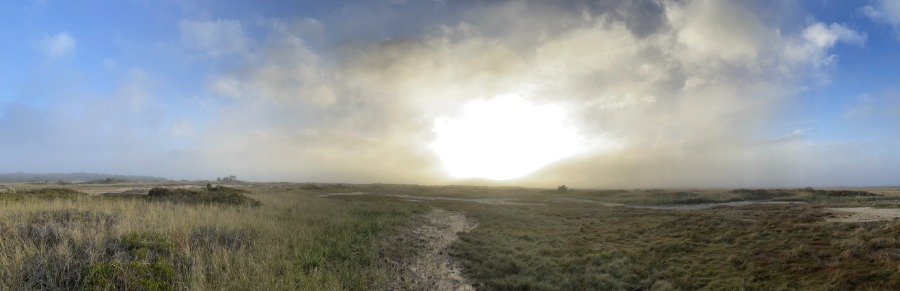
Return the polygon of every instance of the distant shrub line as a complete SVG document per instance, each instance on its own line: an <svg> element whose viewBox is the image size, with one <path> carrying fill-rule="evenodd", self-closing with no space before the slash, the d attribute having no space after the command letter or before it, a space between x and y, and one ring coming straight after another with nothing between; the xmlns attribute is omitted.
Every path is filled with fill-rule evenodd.
<svg viewBox="0 0 900 291"><path fill-rule="evenodd" d="M865 191L843 190L823 190L806 187L807 188L795 189L738 189L730 191L741 196L740 197L746 200L765 200L788 197L807 198L814 199L818 198L841 197L863 197L882 196L880 195Z"/></svg>
<svg viewBox="0 0 900 291"><path fill-rule="evenodd" d="M239 206L259 206L260 202L244 195L249 191L219 185L214 187L210 186L202 189L190 189L157 187L150 189L145 196L143 191L133 189L118 193L107 193L99 197L110 198L143 199L152 202L165 202L195 204L221 204ZM0 201L18 201L34 199L43 200L66 199L75 199L79 197L88 197L86 193L66 188L42 188L0 192Z"/></svg>
<svg viewBox="0 0 900 291"><path fill-rule="evenodd" d="M75 190L64 188L42 188L40 189L36 189L16 190L4 192L0 192L0 201L5 200L11 200L15 201L29 199L40 199L44 200L61 199L74 199L77 197L85 196L86 194Z"/></svg>
<svg viewBox="0 0 900 291"><path fill-rule="evenodd" d="M244 195L249 191L218 185L219 186L197 189L155 187L149 190L146 195L138 195L127 193L106 193L103 197L134 199L143 199L152 202L165 202L191 204L220 204L238 206L260 206L260 202Z"/></svg>

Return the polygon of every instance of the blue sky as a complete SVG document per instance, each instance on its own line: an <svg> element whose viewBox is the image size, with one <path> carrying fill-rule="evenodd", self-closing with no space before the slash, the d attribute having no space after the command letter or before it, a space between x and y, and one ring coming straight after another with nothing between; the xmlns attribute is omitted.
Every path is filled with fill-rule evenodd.
<svg viewBox="0 0 900 291"><path fill-rule="evenodd" d="M390 182L401 183L466 183L452 177L434 143L443 136L434 126L439 120L463 119L471 105L513 95L534 105L522 108L553 108L566 112L562 131L578 133L567 148L579 148L577 152L553 155L531 174L505 183L548 187L564 183L577 187L702 187L871 186L900 184L900 40L900 4L896 1L611 1L388 1L42 1L13 1L0 5L0 15L6 24L0 28L4 57L0 59L0 172L96 172L162 176L174 179L208 179L230 175L254 181ZM542 133L536 132L517 152L555 151L538 142ZM520 132L515 114L497 108L496 118L508 121L504 132ZM494 141L462 139L467 148ZM477 158L483 163L467 166L487 169L494 160ZM477 152L470 156L496 156L503 153Z"/></svg>

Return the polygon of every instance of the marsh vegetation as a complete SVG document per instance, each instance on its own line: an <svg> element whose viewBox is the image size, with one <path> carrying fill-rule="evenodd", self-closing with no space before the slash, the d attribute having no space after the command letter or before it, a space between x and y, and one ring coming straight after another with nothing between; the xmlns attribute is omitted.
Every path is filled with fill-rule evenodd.
<svg viewBox="0 0 900 291"><path fill-rule="evenodd" d="M900 189L626 190L531 189L511 187L309 184L245 184L234 187L194 185L140 185L127 189L111 184L104 194L85 194L78 184L45 189L38 185L6 184L0 200L0 287L12 290L198 290L221 289L286 290L343 290L414 289L468 286L488 290L559 290L884 289L900 289L900 221L835 222L836 209L865 205L892 212L900 202ZM703 204L707 208L680 207Z"/></svg>

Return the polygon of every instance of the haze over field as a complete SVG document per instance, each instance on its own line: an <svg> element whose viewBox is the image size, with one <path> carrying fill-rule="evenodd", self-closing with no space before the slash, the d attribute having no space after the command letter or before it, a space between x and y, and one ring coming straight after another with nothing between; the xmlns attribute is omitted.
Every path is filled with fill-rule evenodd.
<svg viewBox="0 0 900 291"><path fill-rule="evenodd" d="M888 0L846 1L443 1L421 0L357 1L113 1L105 3L44 0L10 2L0 7L0 15L8 24L0 28L5 55L0 60L0 172L100 172L185 179L211 179L229 174L250 181L437 183L457 183L496 178L510 184L547 187L562 184L578 187L735 187L900 185L900 178L900 26L900 2Z"/></svg>

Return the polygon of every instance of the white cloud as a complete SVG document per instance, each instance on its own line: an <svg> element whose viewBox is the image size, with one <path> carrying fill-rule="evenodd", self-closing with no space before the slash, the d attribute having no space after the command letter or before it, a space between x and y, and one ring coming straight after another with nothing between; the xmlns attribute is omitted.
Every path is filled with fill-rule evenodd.
<svg viewBox="0 0 900 291"><path fill-rule="evenodd" d="M701 0L677 2L649 1L620 10L612 0L606 10L577 9L551 1L486 2L462 12L461 20L433 25L400 38L352 38L336 47L310 45L334 24L362 27L359 36L368 32L363 25L305 20L294 25L278 20L259 23L260 38L249 38L241 21L224 20L179 22L182 44L215 61L228 60L213 66L205 85L208 93L225 99L212 99L199 118L173 121L159 116L185 116L179 107L167 107L154 98L153 78L143 71L132 69L110 103L86 116L112 116L78 124L104 124L113 119L136 123L121 126L92 140L117 143L120 162L170 175L185 173L197 177L232 174L252 180L433 183L446 182L441 164L428 145L436 139L431 127L438 116L457 116L463 104L515 93L536 106L552 106L566 113L560 122L577 127L577 136L592 143L592 150L538 173L521 184L542 186L563 184L598 187L627 187L779 185L821 174L805 168L837 169L820 160L846 152L842 148L809 146L807 126L786 125L773 133L771 126L783 121L781 108L807 79L823 73L818 70L836 59L832 48L843 43L863 46L867 37L841 24L811 22L805 27L781 28L747 2ZM161 158L155 155L164 138L177 139L180 152ZM389 5L374 1L359 8L361 18L370 4L385 9L402 9L411 5ZM652 25L635 25L645 18L657 19ZM355 22L355 17L342 17L340 21ZM432 23L413 19L409 23Z"/></svg>
<svg viewBox="0 0 900 291"><path fill-rule="evenodd" d="M829 50L839 43L845 43L858 46L863 47L867 38L866 34L855 31L843 25L835 23L828 25L818 22L814 22L805 28L801 33L801 38L788 38L784 39L778 54L782 56L783 60L795 64L806 64L811 65L814 69L834 63L835 55L829 54Z"/></svg>
<svg viewBox="0 0 900 291"><path fill-rule="evenodd" d="M732 1L699 0L690 2L686 5L667 5L667 15L672 25L676 29L678 42L688 47L690 52L695 54L715 56L732 63L745 61L752 62L756 60L757 56L766 44L767 34L766 28L760 20L747 9Z"/></svg>
<svg viewBox="0 0 900 291"><path fill-rule="evenodd" d="M465 21L442 25L419 37L347 44L340 50L320 52L310 49L301 31L274 24L266 40L253 47L245 46L247 54L239 70L228 70L211 76L206 88L214 94L233 98L237 105L220 110L219 131L206 132L214 156L237 152L245 159L228 166L238 169L254 166L286 171L279 175L312 175L357 181L439 181L442 177L439 162L426 145L434 139L431 126L437 116L453 116L462 105L472 101L517 93L537 105L552 104L568 110L566 122L578 125L580 136L598 143L597 150L572 165L563 178L574 184L602 186L595 178L624 168L613 185L704 185L712 180L735 184L741 169L770 173L747 179L756 184L784 181L776 174L789 176L791 156L802 156L806 131L768 135L763 128L800 81L819 74L818 68L833 62L832 48L840 43L863 46L867 37L843 25L816 22L794 33L761 19L755 11L736 2L699 0L685 3L666 2L661 9L651 9L661 18L659 26L634 28L606 11L565 11L548 4L500 3L466 15ZM556 183L554 174L547 172L535 176L533 183ZM749 145L772 140L763 151ZM614 13L643 13L647 11L618 10ZM316 165L315 171L293 165ZM601 144L617 144L612 152ZM783 161L769 162L769 156L777 156Z"/></svg>
<svg viewBox="0 0 900 291"><path fill-rule="evenodd" d="M816 23L806 28L803 32L803 37L814 45L819 48L829 48L834 46L839 41L859 46L863 46L867 37L865 33L860 33L852 30L840 24L832 23L829 27L821 23Z"/></svg>
<svg viewBox="0 0 900 291"><path fill-rule="evenodd" d="M896 28L900 27L900 1L892 0L875 0L873 5L868 5L861 8L861 12L873 20L891 25Z"/></svg>
<svg viewBox="0 0 900 291"><path fill-rule="evenodd" d="M179 24L180 33L182 42L191 48L198 50L211 57L221 57L236 54L241 54L246 53L250 44L250 40L245 36L241 22L234 20L219 20L211 21L189 20L182 20Z"/></svg>
<svg viewBox="0 0 900 291"><path fill-rule="evenodd" d="M61 32L54 35L45 37L41 44L41 48L48 57L52 59L63 57L74 52L77 43L76 39L66 32Z"/></svg>

